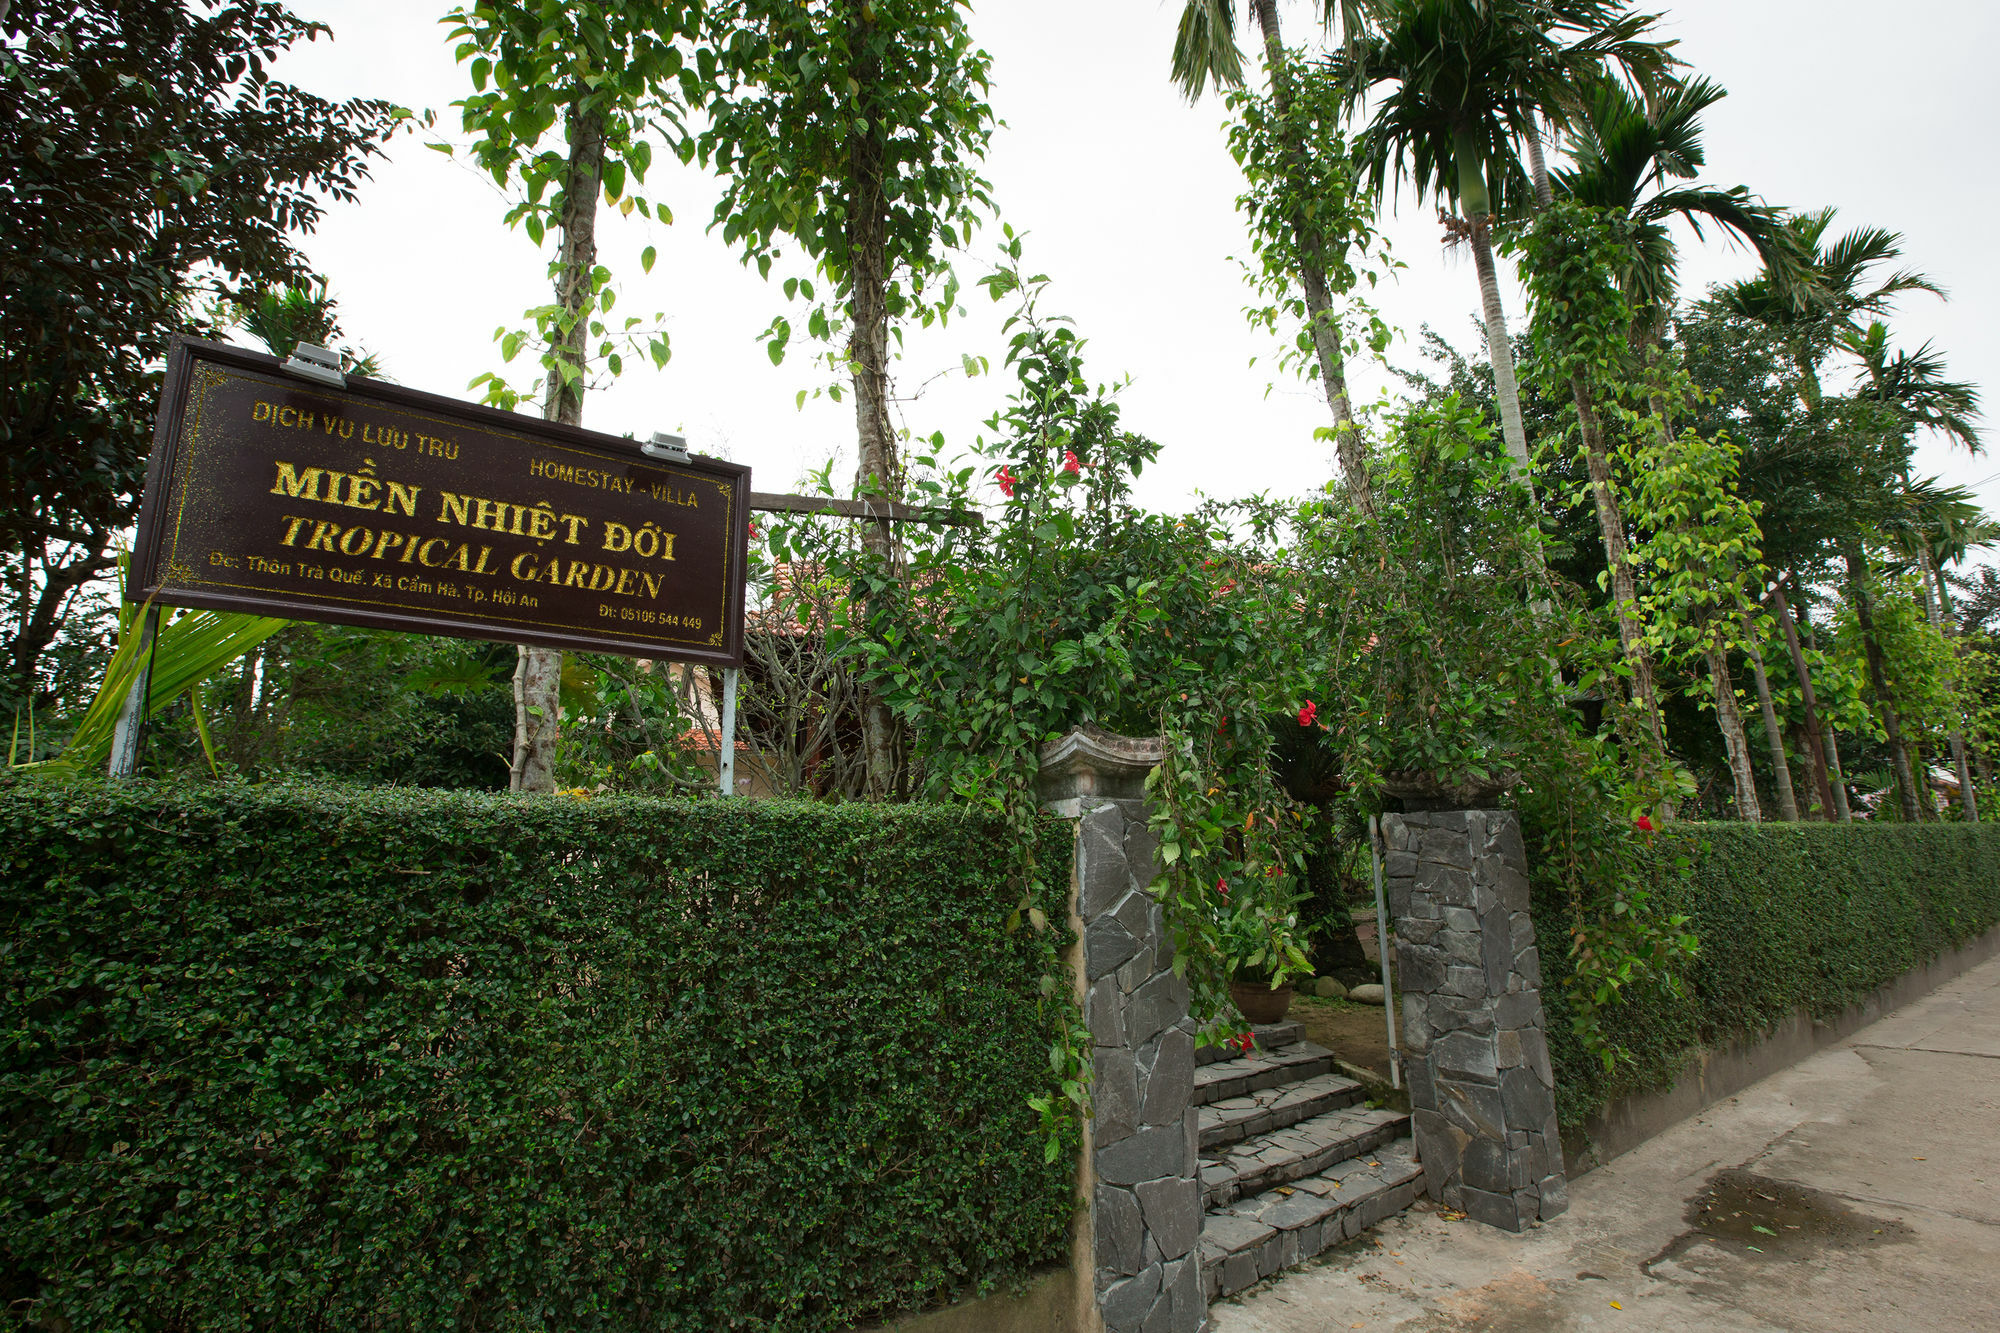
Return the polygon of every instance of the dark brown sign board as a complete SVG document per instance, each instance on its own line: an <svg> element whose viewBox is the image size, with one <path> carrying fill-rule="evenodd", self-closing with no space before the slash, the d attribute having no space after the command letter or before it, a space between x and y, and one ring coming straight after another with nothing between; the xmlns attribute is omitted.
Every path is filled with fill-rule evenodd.
<svg viewBox="0 0 2000 1333"><path fill-rule="evenodd" d="M741 666L750 468L705 458L685 464L648 459L634 442L350 375L344 390L294 376L273 357L184 337L172 345L136 541L133 584L137 596L175 605L726 666Z"/></svg>

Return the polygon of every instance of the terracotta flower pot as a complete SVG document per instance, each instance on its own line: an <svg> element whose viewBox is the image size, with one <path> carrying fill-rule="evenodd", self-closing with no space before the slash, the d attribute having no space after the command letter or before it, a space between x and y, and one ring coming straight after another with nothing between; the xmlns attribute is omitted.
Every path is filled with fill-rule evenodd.
<svg viewBox="0 0 2000 1333"><path fill-rule="evenodd" d="M1230 982L1230 996L1244 1016L1253 1024L1270 1024L1282 1021L1288 1011L1294 993L1291 985L1287 984L1274 990L1265 982L1238 982Z"/></svg>

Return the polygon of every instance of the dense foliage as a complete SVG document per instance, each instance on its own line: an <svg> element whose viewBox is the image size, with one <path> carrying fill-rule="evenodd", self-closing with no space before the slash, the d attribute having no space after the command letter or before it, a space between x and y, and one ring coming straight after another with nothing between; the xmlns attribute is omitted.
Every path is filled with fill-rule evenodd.
<svg viewBox="0 0 2000 1333"><path fill-rule="evenodd" d="M0 938L5 938L0 1283L16 1316L79 1328L840 1328L1007 1278L1064 1253L1073 1179L1067 1157L1045 1164L1028 1098L1048 1083L1040 975L1063 933L1003 930L1016 849L1004 824L954 809L334 792L322 789L0 788ZM1049 820L1036 829L1056 884L1068 865L1068 829ZM1044 892L1037 909L1060 922L1061 896Z"/></svg>
<svg viewBox="0 0 2000 1333"><path fill-rule="evenodd" d="M202 295L232 295L307 273L298 245L332 203L351 202L393 120L380 101L332 102L270 76L269 65L287 49L327 33L273 0L195 6L144 0L17 0L0 8L0 233L0 522L0 625L8 657L0 682L0 707L78 702L55 695L41 659L82 589L115 568L114 542L137 514L165 350L174 333L214 330L199 306Z"/></svg>
<svg viewBox="0 0 2000 1333"><path fill-rule="evenodd" d="M2000 736L2000 586L1951 569L1999 535L1965 493L1916 475L1924 438L1980 447L1977 387L1949 379L1941 353L1897 347L1884 320L1937 283L1901 265L1902 238L1877 227L1838 233L1831 210L1794 212L1741 185L1708 186L1701 118L1724 91L1672 62L1656 19L1622 0L1345 0L1319 50L1286 50L1274 4L1186 0L1174 74L1187 95L1230 86L1228 148L1242 170L1252 323L1276 337L1281 365L1324 389L1331 423L1316 438L1332 448L1296 493L1148 512L1133 497L1162 442L1134 428L1018 237L978 285L1013 302L1003 356L966 353L970 378L999 368L1005 388L973 443L903 425L894 372L904 330L959 314L963 250L994 210L984 156L1002 129L966 0L480 0L453 8L467 152L505 190L505 218L538 242L559 237L554 294L500 339L502 356L533 350L548 415L573 422L599 373L668 354L664 333L622 313L594 237L600 205L668 223L672 211L639 193L659 146L662 165L719 174L719 243L804 302L818 390L853 394L854 487L835 486L833 460L808 485L829 494L883 495L930 512L860 524L828 515L753 522L742 766L763 789L829 801L950 802L976 812L1003 851L986 928L1038 958L1043 1051L1025 1082L1047 1152L1057 1157L1087 1105L1087 1038L1066 999L1045 889L1059 862L1045 860L1033 782L1040 745L1090 723L1167 741L1151 790L1163 861L1156 892L1210 1038L1233 1028L1228 981L1276 983L1327 964L1315 932L1352 936L1347 891L1364 881L1366 819L1418 790L1521 813L1542 904L1550 992L1574 1110L1719 1031L1716 932L1741 932L1715 870L1679 833L1648 839L1678 817L1947 823L1975 819ZM32 113L0 133L0 193L63 178L33 133L101 173L57 202L78 201L75 256L42 236L47 261L136 274L151 302L104 326L8 328L5 353L56 343L118 381L72 376L38 398L68 425L0 404L0 429L52 433L54 458L9 454L95 497L82 528L50 526L71 502L17 483L0 492L0 551L17 662L77 609L37 682L63 715L33 737L97 763L134 645L106 668L109 602L90 600L105 541L130 512L139 412L163 340L186 322L192 272L227 286L298 274L290 239L321 207L306 186L345 201L389 113L371 102L332 107L269 81L259 63L313 29L266 0L14 5L0 87ZM504 665L487 650L295 625L235 656L168 672L148 762L156 775L492 786L506 750ZM693 795L712 783L720 710L716 677L667 664L525 650L513 690L515 786ZM1387 348L1363 290L1395 268L1379 222L1401 189L1442 210L1447 246L1469 248L1485 356L1356 410L1346 359ZM1706 226L1747 244L1762 262L1757 276L1683 296L1678 246ZM1895 889L1880 850L1898 840L1799 843L1838 865L1825 882ZM167 52L143 93L102 78L103 48L126 60L133 32ZM247 114L290 172L207 161ZM160 217L204 239L154 271L125 264ZM1246 87L1235 19L1253 17L1263 39L1262 87ZM1530 321L1510 335L1498 259L1515 260ZM68 225L57 213L0 217L0 238ZM495 402L519 407L535 389L478 380ZM184 102L187 145L147 98ZM782 363L790 320L768 326L764 352Z"/></svg>
<svg viewBox="0 0 2000 1333"><path fill-rule="evenodd" d="M1539 866L1533 868L1552 1056L1557 1068L1559 1111L1566 1128L1578 1127L1613 1096L1675 1084L1698 1049L1755 1040L1798 1009L1828 1020L1885 984L2000 925L2000 829L1983 826L1689 824L1658 831L1645 853L1644 878L1667 907L1686 916L1701 942L1699 956L1686 968L1681 995L1640 998L1611 1011L1605 1021L1613 1038L1629 1050L1633 1059L1610 1072L1579 1044L1569 1028L1562 904Z"/></svg>

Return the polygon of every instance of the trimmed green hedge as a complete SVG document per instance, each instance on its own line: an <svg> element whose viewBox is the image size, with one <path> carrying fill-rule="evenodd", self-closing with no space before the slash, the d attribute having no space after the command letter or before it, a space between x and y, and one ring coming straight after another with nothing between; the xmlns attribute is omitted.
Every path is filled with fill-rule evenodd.
<svg viewBox="0 0 2000 1333"><path fill-rule="evenodd" d="M1672 1085L1697 1049L1760 1036L1799 1007L1827 1019L1906 973L2000 925L2000 824L1714 824L1673 825L1655 835L1653 888L1670 911L1688 914L1700 951L1685 975L1685 999L1653 998L1622 1004L1608 1014L1605 1028L1637 1058L1610 1074L1572 1038L1563 987L1568 975L1566 909L1560 901L1538 891L1536 915L1560 1115L1565 1128L1575 1128L1614 1096Z"/></svg>
<svg viewBox="0 0 2000 1333"><path fill-rule="evenodd" d="M1073 1179L1069 1160L1046 1164L1030 1097L1048 1083L1049 1021L1037 1008L1049 937L1004 933L1014 855L998 820L947 808L544 798L302 788L62 790L0 783L0 1153L0 1295L15 1314L92 1330L831 1329L995 1284L1065 1255ZM1040 852L1049 919L1062 921L1070 829L1050 820Z"/></svg>

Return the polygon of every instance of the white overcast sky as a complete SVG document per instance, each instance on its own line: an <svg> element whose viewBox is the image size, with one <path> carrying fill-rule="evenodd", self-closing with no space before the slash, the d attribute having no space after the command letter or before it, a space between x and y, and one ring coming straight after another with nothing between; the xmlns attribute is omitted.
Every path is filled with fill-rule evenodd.
<svg viewBox="0 0 2000 1333"><path fill-rule="evenodd" d="M1139 497L1155 508L1184 509L1197 495L1301 494L1330 475L1330 457L1311 432L1328 418L1315 389L1275 375L1271 342L1243 322L1245 233L1233 205L1241 183L1226 149L1218 100L1185 106L1166 78L1178 0L984 0L970 22L993 59L997 131L987 169L1003 219L1028 236L1028 263L1055 279L1045 308L1076 318L1095 379L1129 376L1124 421L1165 446ZM1954 375L1989 390L2000 380L2000 282L1987 234L2000 207L1991 137L2000 7L1989 0L1908 0L1891 7L1850 0L1679 0L1664 7L1681 58L1732 93L1706 116L1710 183L1746 185L1772 202L1801 209L1837 205L1840 226L1880 225L1905 233L1907 261L1948 289L1950 301L1913 296L1890 323L1899 346L1935 339ZM756 336L784 306L782 290L743 269L706 226L716 194L711 180L666 159L644 191L675 210L673 227L603 215L601 243L621 286L620 314L665 312L675 354L664 372L643 366L586 403L585 425L618 434L683 429L694 448L754 465L757 490L788 490L831 455L843 487L852 472L852 411L823 399L795 408L796 392L825 381L800 334L784 367L772 368ZM486 177L403 136L355 205L334 207L304 249L332 284L349 340L376 352L398 382L461 397L472 376L500 366L492 332L548 298L545 254L500 222L506 202ZM327 22L336 34L286 57L279 74L325 96L375 96L440 114L440 126L457 125L449 104L470 87L435 16L444 0L294 0L298 13ZM1002 358L999 316L972 280L988 269L999 229L991 225L960 263L969 318L909 340L897 374L900 391L930 386L902 408L903 425L968 446L1007 392L1007 379L931 378L968 352ZM1473 351L1476 286L1468 257L1442 252L1434 212L1407 202L1386 225L1404 269L1376 301L1404 337L1390 359L1417 365L1411 341L1426 322ZM2000 512L2000 450L1973 459L1926 444L1921 469L1977 488L1988 511ZM1684 291L1752 272L1755 258L1714 241L1683 240ZM1291 0L1283 15L1294 41L1315 34L1311 5ZM1360 400L1391 385L1381 366L1354 367ZM648 243L660 250L649 277L635 258ZM1508 318L1518 327L1521 296L1508 286Z"/></svg>

